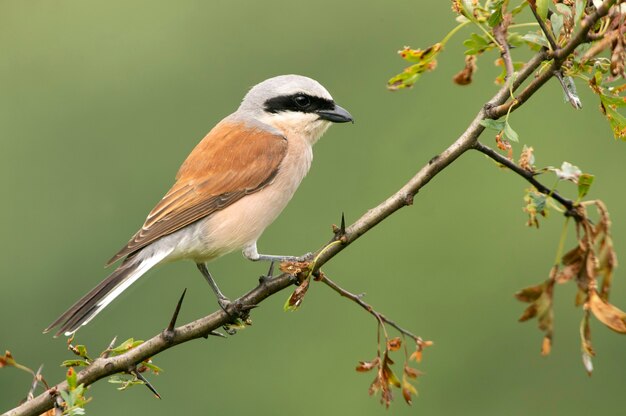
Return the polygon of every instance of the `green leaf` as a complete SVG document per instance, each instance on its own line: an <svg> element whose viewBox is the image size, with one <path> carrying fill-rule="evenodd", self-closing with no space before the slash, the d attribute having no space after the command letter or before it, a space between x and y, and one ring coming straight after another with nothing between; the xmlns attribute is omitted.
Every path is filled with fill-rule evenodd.
<svg viewBox="0 0 626 416"><path fill-rule="evenodd" d="M87 358L87 350L85 345L76 345L78 346L74 346L72 350L75 354L81 356L79 357Z"/></svg>
<svg viewBox="0 0 626 416"><path fill-rule="evenodd" d="M64 390L60 390L60 394L64 402L70 407L74 405L73 403L73 399L68 392Z"/></svg>
<svg viewBox="0 0 626 416"><path fill-rule="evenodd" d="M609 106L605 105L604 108L606 115L607 119L608 119L614 135L616 139L626 140L626 118L616 110Z"/></svg>
<svg viewBox="0 0 626 416"><path fill-rule="evenodd" d="M523 2L512 10L511 9L511 14L514 16L520 13L528 4L528 2L527 1L523 1Z"/></svg>
<svg viewBox="0 0 626 416"><path fill-rule="evenodd" d="M512 128L508 122L509 121L505 121L504 132L504 134L507 139L511 141L518 142L519 140L517 132L514 130Z"/></svg>
<svg viewBox="0 0 626 416"><path fill-rule="evenodd" d="M538 34L533 32L529 32L521 37L523 40L529 43L545 47L549 47L549 43L543 34Z"/></svg>
<svg viewBox="0 0 626 416"><path fill-rule="evenodd" d="M536 0L536 10L539 17L544 20L547 18L548 10L549 0Z"/></svg>
<svg viewBox="0 0 626 416"><path fill-rule="evenodd" d="M495 131L499 132L503 130L504 130L506 122L505 120L484 119L480 121L481 125L489 129L495 130Z"/></svg>
<svg viewBox="0 0 626 416"><path fill-rule="evenodd" d="M553 13L550 19L552 27L552 29L555 39L559 40L558 39L562 30L564 21L563 16L559 14L555 13Z"/></svg>
<svg viewBox="0 0 626 416"><path fill-rule="evenodd" d="M594 175L588 174L584 173L586 174L581 174L578 180L578 196L579 200L584 198L587 194L594 180Z"/></svg>
<svg viewBox="0 0 626 416"><path fill-rule="evenodd" d="M127 351L136 347L144 342L145 341L139 340L136 341L132 338L128 339L118 346L110 350L111 355L113 355L113 356L122 354Z"/></svg>
<svg viewBox="0 0 626 416"><path fill-rule="evenodd" d="M509 33L507 40L510 46L517 47L521 46L524 42L524 40L520 34L515 32L513 33Z"/></svg>
<svg viewBox="0 0 626 416"><path fill-rule="evenodd" d="M467 38L463 43L468 49L465 51L465 55L475 55L480 54L495 47L491 40L484 36L479 35L473 32L468 40Z"/></svg>
<svg viewBox="0 0 626 416"><path fill-rule="evenodd" d="M443 48L441 43L437 43L423 50L419 49L411 49L410 47L406 47L399 51L398 50L398 54L404 59L409 62L421 63L424 64L430 62Z"/></svg>
<svg viewBox="0 0 626 416"><path fill-rule="evenodd" d="M574 20L576 24L580 21L585 7L584 3L586 2L583 0L576 0L575 7L575 15Z"/></svg>
<svg viewBox="0 0 626 416"><path fill-rule="evenodd" d="M150 362L145 361L141 363L143 365L152 371L153 373L158 374L162 372L163 370L159 367L155 365Z"/></svg>
<svg viewBox="0 0 626 416"><path fill-rule="evenodd" d="M472 1L473 0L463 0L462 3L463 9L465 13L463 14L470 19L474 20L474 5Z"/></svg>
<svg viewBox="0 0 626 416"><path fill-rule="evenodd" d="M411 88L419 78L422 73L433 70L437 64L436 57L443 48L442 43L438 43L424 50L416 49L412 49L406 47L398 52L402 58L410 62L418 62L408 67L401 73L393 77L388 82L386 87L390 90L396 90L406 88Z"/></svg>
<svg viewBox="0 0 626 416"><path fill-rule="evenodd" d="M72 390L76 388L77 378L76 371L71 367L70 367L67 372L66 376L66 380L68 384L70 390Z"/></svg>
<svg viewBox="0 0 626 416"><path fill-rule="evenodd" d="M490 27L494 27L496 26L502 21L503 17L502 12L502 8L504 1L505 0L499 0L493 5L492 6L492 10L487 22Z"/></svg>
<svg viewBox="0 0 626 416"><path fill-rule="evenodd" d="M84 366L88 366L89 364L87 361L83 360L75 359L77 360L66 360L62 362L61 366L67 367Z"/></svg>
<svg viewBox="0 0 626 416"><path fill-rule="evenodd" d="M571 16L572 12L572 9L568 6L562 3L557 3L555 6L558 12L559 13L563 15Z"/></svg>

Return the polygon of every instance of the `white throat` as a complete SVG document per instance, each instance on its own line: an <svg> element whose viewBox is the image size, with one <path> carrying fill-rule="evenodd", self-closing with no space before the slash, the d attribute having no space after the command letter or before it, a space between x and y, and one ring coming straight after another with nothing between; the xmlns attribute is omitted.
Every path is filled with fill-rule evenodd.
<svg viewBox="0 0 626 416"><path fill-rule="evenodd" d="M280 112L282 113L271 114L267 113L258 118L260 122L267 124L277 129L287 137L295 136L300 137L307 141L311 146L315 144L327 130L332 123L329 121L320 119L318 114L313 113L291 112Z"/></svg>

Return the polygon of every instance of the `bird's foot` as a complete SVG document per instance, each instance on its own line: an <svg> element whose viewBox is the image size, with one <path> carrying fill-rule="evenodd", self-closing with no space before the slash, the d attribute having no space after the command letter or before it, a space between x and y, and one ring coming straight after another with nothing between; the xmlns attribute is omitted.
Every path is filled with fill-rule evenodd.
<svg viewBox="0 0 626 416"><path fill-rule="evenodd" d="M256 305L245 305L238 301L232 302L226 298L224 298L217 300L220 306L231 320L222 328L230 335L235 335L238 329L242 329L252 324L250 316L250 311L258 306Z"/></svg>

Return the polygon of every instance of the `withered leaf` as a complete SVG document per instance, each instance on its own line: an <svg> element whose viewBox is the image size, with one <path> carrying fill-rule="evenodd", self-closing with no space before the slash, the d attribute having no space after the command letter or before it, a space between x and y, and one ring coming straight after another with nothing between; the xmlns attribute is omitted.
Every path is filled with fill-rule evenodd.
<svg viewBox="0 0 626 416"><path fill-rule="evenodd" d="M535 158L533 153L534 151L533 147L529 147L524 144L518 163L521 168L529 172L534 172L534 162Z"/></svg>
<svg viewBox="0 0 626 416"><path fill-rule="evenodd" d="M555 278L556 282L560 284L564 283L570 280L578 275L582 266L582 263L572 263L559 270Z"/></svg>
<svg viewBox="0 0 626 416"><path fill-rule="evenodd" d="M521 316L518 319L519 322L523 322L533 318L537 315L537 305L533 303L525 309Z"/></svg>
<svg viewBox="0 0 626 416"><path fill-rule="evenodd" d="M417 377L422 375L422 373L418 370L412 367L405 363L403 372L407 377L415 379Z"/></svg>
<svg viewBox="0 0 626 416"><path fill-rule="evenodd" d="M359 372L366 372L371 370L380 366L381 360L380 362L380 357L376 357L374 360L370 361L360 361L358 366L356 367L356 371Z"/></svg>
<svg viewBox="0 0 626 416"><path fill-rule="evenodd" d="M410 355L409 360L414 360L419 363L421 362L422 358L422 350L416 350Z"/></svg>
<svg viewBox="0 0 626 416"><path fill-rule="evenodd" d="M465 67L460 71L453 77L453 81L457 84L462 86L469 85L472 81L473 75L476 71L477 68L476 63L476 55L467 55L465 58Z"/></svg>
<svg viewBox="0 0 626 416"><path fill-rule="evenodd" d="M598 320L611 329L620 333L626 334L626 313L618 308L602 299L595 290L590 290L588 303L591 310L594 315Z"/></svg>
<svg viewBox="0 0 626 416"><path fill-rule="evenodd" d="M4 355L0 357L0 368L8 366L15 366L16 363L10 351L6 350Z"/></svg>
<svg viewBox="0 0 626 416"><path fill-rule="evenodd" d="M402 342L400 338L401 337L396 337L387 341L387 349L390 351L395 351L401 348Z"/></svg>
<svg viewBox="0 0 626 416"><path fill-rule="evenodd" d="M541 353L541 355L545 356L550 354L551 349L552 341L550 336L545 336L543 339Z"/></svg>
<svg viewBox="0 0 626 416"><path fill-rule="evenodd" d="M528 287L525 288L516 293L515 296L520 301L529 303L534 301L539 298L545 289L545 285L543 282L542 284Z"/></svg>
<svg viewBox="0 0 626 416"><path fill-rule="evenodd" d="M402 391L403 397L407 404L411 405L412 403L412 395L417 395L417 391L415 387L405 378L403 378L402 387Z"/></svg>
<svg viewBox="0 0 626 416"><path fill-rule="evenodd" d="M310 279L305 279L294 291L292 294L287 300L283 308L286 311L295 311L300 307L309 287Z"/></svg>
<svg viewBox="0 0 626 416"><path fill-rule="evenodd" d="M287 261L280 263L279 268L281 272L296 276L302 273L308 273L310 270L311 262L295 262Z"/></svg>

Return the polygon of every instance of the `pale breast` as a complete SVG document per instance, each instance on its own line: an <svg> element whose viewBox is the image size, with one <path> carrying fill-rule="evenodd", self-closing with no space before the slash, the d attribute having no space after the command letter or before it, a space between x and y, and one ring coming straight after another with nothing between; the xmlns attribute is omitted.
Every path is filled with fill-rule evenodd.
<svg viewBox="0 0 626 416"><path fill-rule="evenodd" d="M226 208L215 213L171 235L178 244L167 260L174 260L182 258L191 258L197 261L205 262L248 245L257 241L266 227L272 223L287 205L310 168L312 160L312 152L311 145L306 141L296 137L289 139L287 153L279 168L278 172L271 184L259 191L244 197Z"/></svg>

